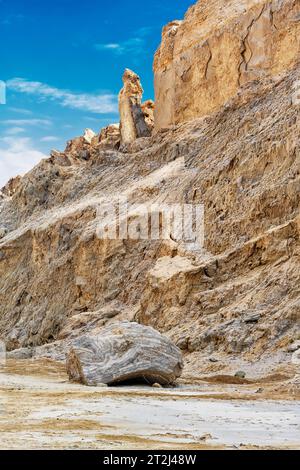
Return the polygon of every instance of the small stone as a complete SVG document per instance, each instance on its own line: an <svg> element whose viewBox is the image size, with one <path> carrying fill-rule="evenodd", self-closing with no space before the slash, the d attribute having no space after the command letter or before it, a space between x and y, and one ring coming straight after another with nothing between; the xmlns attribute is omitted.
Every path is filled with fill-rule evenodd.
<svg viewBox="0 0 300 470"><path fill-rule="evenodd" d="M210 440L212 439L212 435L208 433L206 434L205 434L200 437L200 441L205 441Z"/></svg>
<svg viewBox="0 0 300 470"><path fill-rule="evenodd" d="M238 378L244 379L246 377L246 373L243 371L238 371L235 373L235 377Z"/></svg>
<svg viewBox="0 0 300 470"><path fill-rule="evenodd" d="M154 388L162 388L162 385L158 383L155 383L151 386Z"/></svg>
<svg viewBox="0 0 300 470"><path fill-rule="evenodd" d="M261 316L261 314L260 313L252 312L254 313L246 314L243 319L244 323L248 324L252 323L256 323L260 320Z"/></svg>
<svg viewBox="0 0 300 470"><path fill-rule="evenodd" d="M300 350L300 340L294 342L288 346L287 350L289 353L293 353L297 351L299 348Z"/></svg>
<svg viewBox="0 0 300 470"><path fill-rule="evenodd" d="M255 393L258 394L262 393L264 390L263 388L258 388Z"/></svg>

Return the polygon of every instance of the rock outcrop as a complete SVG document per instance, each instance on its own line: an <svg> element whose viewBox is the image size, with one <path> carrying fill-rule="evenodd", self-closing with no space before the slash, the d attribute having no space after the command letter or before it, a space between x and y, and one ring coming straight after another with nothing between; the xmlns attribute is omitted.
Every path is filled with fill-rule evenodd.
<svg viewBox="0 0 300 470"><path fill-rule="evenodd" d="M0 338L4 340L8 349L27 348L34 350L34 355L60 355L69 341L102 329L116 321L133 321L152 327L164 334L182 350L185 357L184 376L198 376L207 364L220 370L234 363L233 371L247 370L244 363L276 369L278 364L291 368L300 366L292 363L293 345L300 339L300 211L300 111L299 100L300 64L294 64L294 32L297 27L297 2L272 2L273 20L272 38L291 38L282 61L274 56L271 60L278 73L256 68L252 58L243 74L243 87L219 101L215 112L153 133L150 137L136 139L125 151L122 145L106 146L106 139L119 140L118 129L104 130L89 143L82 137L70 142L64 152L55 152L26 175L6 187L0 200L0 226L6 228L0 243ZM203 204L205 211L205 250L200 251L171 236L167 239L103 239L96 234L103 221L98 210L100 204L107 199L114 205L120 196L131 206L143 204L151 207L163 204ZM194 16L203 10L207 12L207 21L201 20L203 36L211 33L210 47L226 36L230 38L260 11L261 3L231 1L222 2L223 7L217 15L205 9L208 2L197 3L182 24L174 23L171 28L168 51L173 54L174 38L186 31L185 41L193 55L195 46L202 43L194 32ZM197 98L188 77L185 95L171 74L168 83L175 87L179 109L178 118L185 120L195 117ZM224 75L209 81L211 103L216 106ZM231 61L236 55L228 54L229 73L224 79L224 94L229 88ZM205 95L199 86L201 104ZM221 6L220 0L208 5ZM289 25L286 31L282 26L286 20ZM209 362L212 357L218 359L217 363Z"/></svg>
<svg viewBox="0 0 300 470"><path fill-rule="evenodd" d="M154 129L154 116L155 104L153 100L148 100L144 102L143 102L141 106L142 112L143 112L146 124L147 125L151 135Z"/></svg>
<svg viewBox="0 0 300 470"><path fill-rule="evenodd" d="M111 124L101 130L98 141L101 146L102 147L108 149L118 149L120 145L121 136L120 133L120 125L118 124Z"/></svg>
<svg viewBox="0 0 300 470"><path fill-rule="evenodd" d="M150 384L157 383L164 385L172 385L181 374L183 366L181 352L171 341L153 329L136 323L118 322L102 330L100 334L80 337L72 343L72 347L67 355L67 370L70 380L92 386L99 384L105 384L112 385L118 383L132 381L142 381Z"/></svg>
<svg viewBox="0 0 300 470"><path fill-rule="evenodd" d="M161 45L156 54L154 63L155 81L155 124L158 129L197 118L218 110L247 83L269 77L277 77L283 72L292 68L299 59L300 48L299 44L300 30L300 0L209 0L205 1L199 0L187 13L183 22L175 21L164 28Z"/></svg>
<svg viewBox="0 0 300 470"><path fill-rule="evenodd" d="M93 139L96 135L94 131L90 129L87 128L84 133L84 136L83 137L85 141L89 144L91 144L91 143Z"/></svg>
<svg viewBox="0 0 300 470"><path fill-rule="evenodd" d="M146 117L142 108L142 99L143 91L139 76L135 73L126 68L123 78L124 85L119 95L120 128L122 144L129 144L133 142L138 138L143 137L149 137L151 134L151 129L152 123L149 127L149 114L148 110L149 106L145 105Z"/></svg>
<svg viewBox="0 0 300 470"><path fill-rule="evenodd" d="M21 177L19 176L16 177L11 179L8 182L1 191L2 198L8 197L12 197L16 191L21 181Z"/></svg>

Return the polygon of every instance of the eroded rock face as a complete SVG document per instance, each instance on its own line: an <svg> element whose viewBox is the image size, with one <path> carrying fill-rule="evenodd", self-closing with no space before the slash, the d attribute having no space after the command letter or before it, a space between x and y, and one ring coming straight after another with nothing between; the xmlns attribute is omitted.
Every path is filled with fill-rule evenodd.
<svg viewBox="0 0 300 470"><path fill-rule="evenodd" d="M181 352L171 341L153 329L136 323L118 322L104 329L96 336L86 335L75 340L67 356L67 370L70 380L88 385L107 384L113 384L133 380L141 380L150 383L159 383L164 385L173 384L181 374L183 366Z"/></svg>
<svg viewBox="0 0 300 470"><path fill-rule="evenodd" d="M99 144L101 144L101 147L107 148L118 149L120 145L120 125L118 124L112 124L102 129L99 136Z"/></svg>
<svg viewBox="0 0 300 470"><path fill-rule="evenodd" d="M236 94L241 87L249 82L267 77L275 77L293 66L299 58L300 14L300 4L298 0L232 0L228 1L220 0L201 0L189 9L183 22L175 21L164 27L161 45L156 54L154 62L156 106L155 117L155 125L158 129L206 115L217 110Z"/></svg>
<svg viewBox="0 0 300 470"><path fill-rule="evenodd" d="M153 100L148 100L143 103L142 104L141 108L145 118L145 121L150 131L151 134L154 128L154 113L155 105Z"/></svg>
<svg viewBox="0 0 300 470"><path fill-rule="evenodd" d="M147 137L151 135L151 130L148 125L142 109L142 99L143 91L139 76L131 70L126 69L123 78L124 86L119 95L120 128L122 143L125 144L129 144L133 142L138 138L143 137Z"/></svg>
<svg viewBox="0 0 300 470"><path fill-rule="evenodd" d="M299 151L300 107L290 98L300 79L300 67L296 67L275 86L273 82L250 83L242 99L234 99L216 114L158 133L147 139L147 147L132 154L130 158L117 151L104 151L98 146L84 144L92 156L88 161L70 153L44 160L20 180L12 195L3 199L0 206L1 224L8 232L0 242L0 337L9 349L50 346L57 341L66 341L90 332L95 325L102 327L113 320L134 320L162 331L191 358L186 364L186 370L198 375L206 354L218 355L226 362L231 358L255 361L268 355L284 354L284 361L291 362L291 353L287 351L287 346L299 337L300 300L299 295L299 247L300 231ZM158 240L104 240L97 237L97 205L103 196L113 201L120 196L126 196L129 203L205 203L205 249L210 253L207 259L178 245ZM106 307L117 313L113 319L102 312Z"/></svg>
<svg viewBox="0 0 300 470"><path fill-rule="evenodd" d="M22 177L18 176L14 178L11 178L6 185L2 188L1 193L2 197L12 197L16 191L18 187Z"/></svg>
<svg viewBox="0 0 300 470"><path fill-rule="evenodd" d="M218 366L235 361L234 371L245 368L235 363L239 360L275 365L275 356L284 366L293 367L291 345L300 338L299 258L300 254L300 149L299 145L300 115L299 97L300 69L297 63L291 70L289 66L276 78L268 76L249 81L217 111L207 116L168 128L129 144L130 157L118 148L106 147L105 141L113 135L118 139L118 129L105 130L89 144L82 136L70 142L65 152L53 152L51 158L43 160L25 176L8 185L0 197L0 227L5 227L5 237L0 240L0 336L9 350L32 347L40 357L64 358L65 346L75 338L91 334L94 329L109 325L114 321L134 321L151 326L167 335L186 355L185 375L198 375L211 355L219 360ZM101 239L96 234L102 219L97 210L104 198L115 204L120 196L132 204L205 204L205 255L175 239L169 240ZM169 53L172 54L172 37L182 28L178 23L171 25ZM186 103L186 112L194 106L187 93L178 103ZM208 20L222 26L225 20L221 14ZM227 34L240 25L239 20L229 24ZM291 19L289 33L291 38L296 22ZM278 2L279 11L292 3ZM224 8L231 6L237 2L224 2ZM193 40L192 30L185 40ZM249 18L254 7L250 1ZM223 89L229 88L225 77ZM286 60L291 52L287 46ZM219 95L211 94L212 101Z"/></svg>

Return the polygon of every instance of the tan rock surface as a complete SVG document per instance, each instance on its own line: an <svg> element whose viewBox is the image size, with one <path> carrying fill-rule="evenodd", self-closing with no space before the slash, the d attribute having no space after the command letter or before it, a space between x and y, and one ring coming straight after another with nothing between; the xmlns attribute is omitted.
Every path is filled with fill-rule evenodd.
<svg viewBox="0 0 300 470"><path fill-rule="evenodd" d="M200 0L188 10L183 22L174 21L163 29L162 43L156 54L154 62L156 106L155 114L156 128L158 129L197 118L218 110L231 98L235 95L242 86L252 81L270 77L275 77L293 67L299 58L300 50L299 42L300 32L300 4L298 0L210 0L204 1Z"/></svg>
<svg viewBox="0 0 300 470"><path fill-rule="evenodd" d="M138 138L143 137L147 137L151 135L151 130L148 124L149 122L149 113L147 113L147 123L142 107L142 99L143 91L139 76L131 70L126 69L123 76L123 81L124 85L119 95L120 128L122 143L125 144L129 144L133 142ZM146 109L147 105L143 107Z"/></svg>
<svg viewBox="0 0 300 470"><path fill-rule="evenodd" d="M145 121L151 134L154 128L154 115L155 105L154 101L150 100L146 100L148 101L143 102L141 106L145 119Z"/></svg>
<svg viewBox="0 0 300 470"><path fill-rule="evenodd" d="M99 142L101 145L101 147L116 149L118 149L120 145L120 138L121 140L120 131L120 125L118 124L112 124L101 130L99 137Z"/></svg>
<svg viewBox="0 0 300 470"><path fill-rule="evenodd" d="M152 326L172 339L185 353L185 376L194 377L209 364L214 374L233 364L229 372L260 368L275 369L279 365L296 369L289 346L300 339L300 231L299 210L300 196L299 107L298 96L300 76L299 64L291 66L293 42L286 55L286 63L270 59L277 71L283 67L280 78L264 77L254 81L248 77L241 90L215 112L207 116L162 130L154 135L134 141L125 153L115 148L101 147L97 138L89 144L81 137L69 143L64 152L56 152L3 192L0 202L0 226L6 229L0 243L0 335L9 349L34 348L34 354L63 355L65 346L70 339L117 321L130 320ZM98 206L106 198L113 203L120 195L127 198L129 204L200 203L205 206L205 244L203 254L173 240L111 240L97 238L97 229L104 221L96 215ZM289 29L280 29L280 36L293 38L298 6L295 1L276 2L275 25L289 21ZM244 24L243 2L223 2L225 10L216 16L210 15L201 34L215 29L209 24L223 26L225 15L230 19L229 6L239 5L239 22L236 11L228 25L228 35L235 24L237 28ZM250 21L261 2L251 3L247 16ZM197 4L187 15L190 23L201 7ZM182 27L175 23L172 36ZM252 60L251 73L257 69ZM218 80L214 80L217 97ZM192 28L186 39L193 37Z"/></svg>

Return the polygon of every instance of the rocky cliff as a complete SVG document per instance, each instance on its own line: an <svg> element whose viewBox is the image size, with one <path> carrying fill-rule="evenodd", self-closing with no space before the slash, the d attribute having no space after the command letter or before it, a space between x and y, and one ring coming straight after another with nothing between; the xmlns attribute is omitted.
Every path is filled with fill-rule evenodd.
<svg viewBox="0 0 300 470"><path fill-rule="evenodd" d="M159 131L120 146L121 137L118 126L109 126L94 137L89 133L68 143L64 152L55 152L26 175L11 182L2 191L0 202L0 334L9 350L20 357L38 356L63 357L66 345L73 337L103 328L116 320L129 320L152 326L169 336L185 354L184 377L197 376L202 372L234 369L239 364L268 372L280 364L293 369L293 354L300 338L300 197L299 94L300 68L295 56L299 45L299 2L287 0L268 3L227 1L199 2L190 10L182 24L172 23L165 32L162 46L156 58L156 71L165 69L155 80L159 90L156 106ZM102 239L97 236L97 227L103 222L97 208L104 199L115 201L120 194L131 204L202 203L205 209L205 250L194 250L186 244L171 238L162 240ZM273 46L266 51L268 58L259 58L265 31ZM173 117L161 118L162 98ZM186 79L179 79L177 66L186 63ZM163 90L167 75L172 100ZM205 55L208 64L204 80L202 63ZM159 128L177 121L181 123L164 129ZM121 129L129 122L121 116ZM199 61L194 61L196 47L199 51Z"/></svg>
<svg viewBox="0 0 300 470"><path fill-rule="evenodd" d="M172 125L206 115L219 109L245 84L267 77L275 77L293 67L299 58L300 14L300 4L298 0L275 0L271 1L261 0L210 0L199 1L188 11L184 20L172 22L164 28L161 45L156 54L154 63L156 106L156 128L160 129Z"/></svg>

